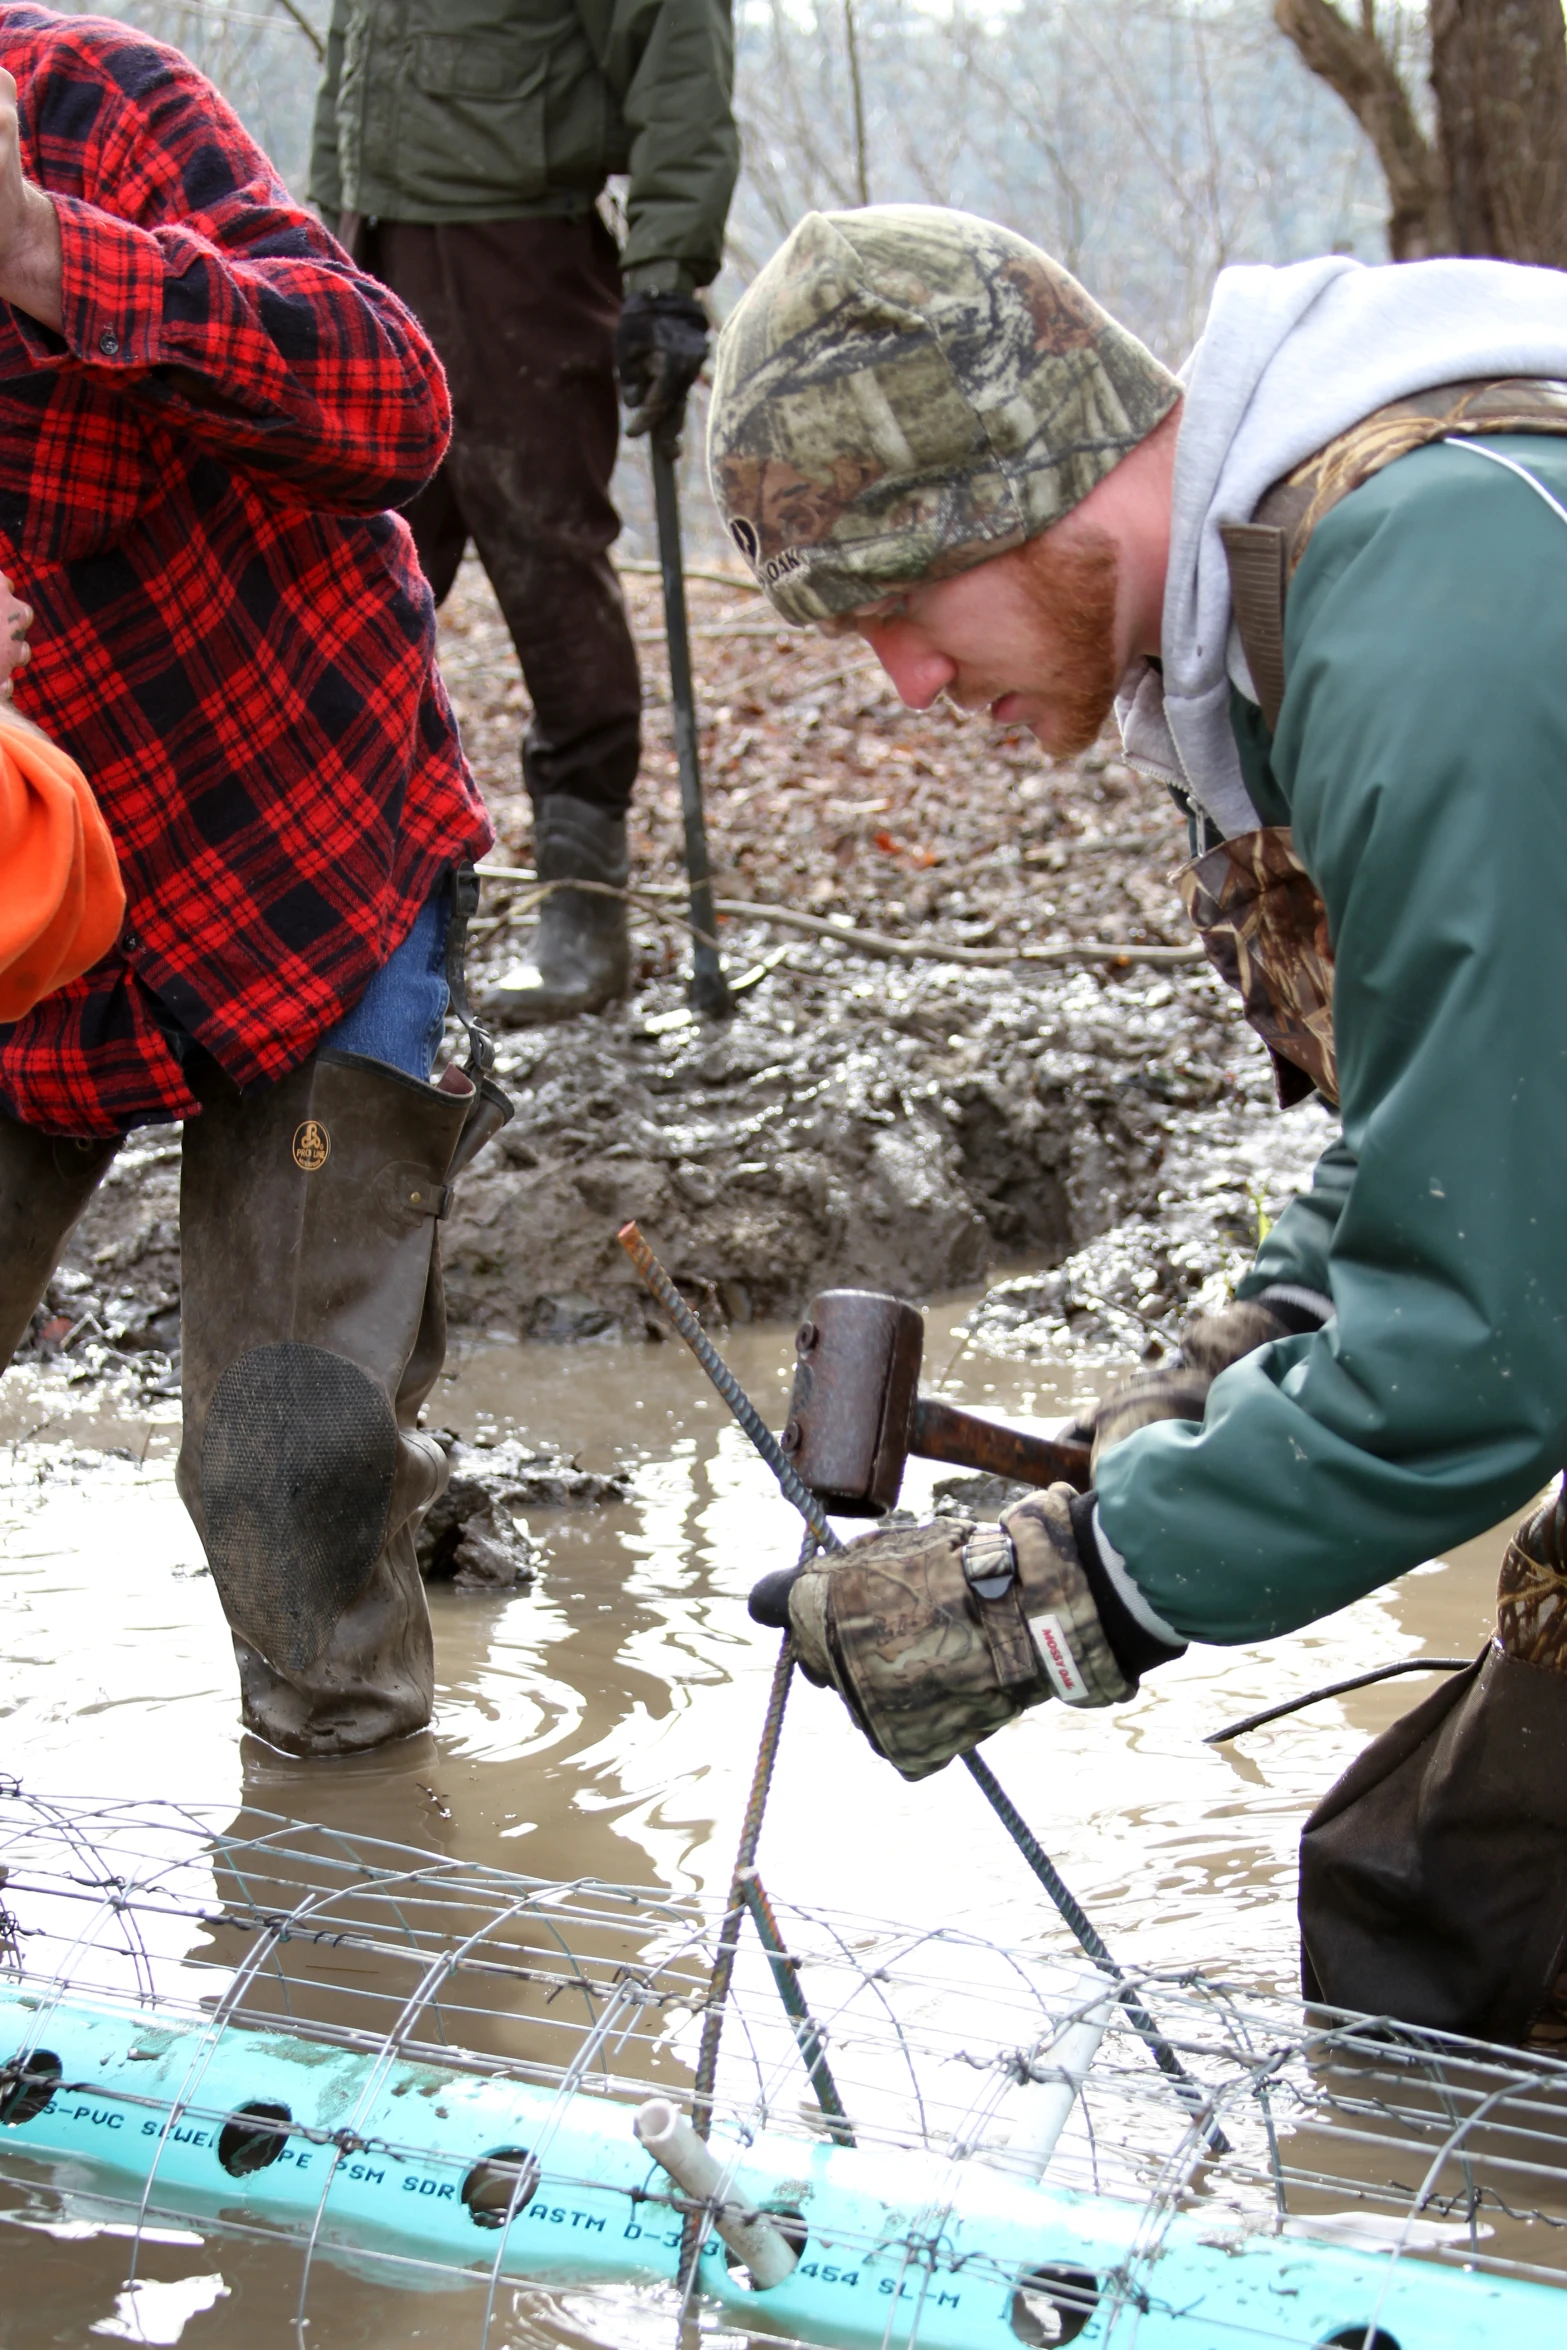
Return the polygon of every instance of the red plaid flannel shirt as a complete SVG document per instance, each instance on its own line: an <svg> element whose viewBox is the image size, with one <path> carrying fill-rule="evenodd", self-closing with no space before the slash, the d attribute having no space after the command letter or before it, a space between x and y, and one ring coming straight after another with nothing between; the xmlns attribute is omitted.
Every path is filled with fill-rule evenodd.
<svg viewBox="0 0 1567 2350"><path fill-rule="evenodd" d="M413 319L295 204L228 108L184 58L117 23L0 4L0 62L18 82L25 171L55 199L64 245L64 324L59 335L0 303L0 565L37 614L16 704L81 762L114 833L128 890L127 925L116 953L0 1034L0 1107L47 1132L96 1136L196 1111L179 1058L192 1037L243 1086L284 1075L355 1001L448 869L492 839L435 663L433 608L404 523L384 509L413 495L444 455L450 416L440 365Z"/></svg>

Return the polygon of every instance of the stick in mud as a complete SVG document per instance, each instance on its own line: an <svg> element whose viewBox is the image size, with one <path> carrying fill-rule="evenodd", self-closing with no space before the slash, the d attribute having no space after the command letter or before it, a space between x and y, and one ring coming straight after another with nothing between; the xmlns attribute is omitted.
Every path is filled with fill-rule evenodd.
<svg viewBox="0 0 1567 2350"><path fill-rule="evenodd" d="M653 478L677 756L684 825L693 937L693 960L690 1000L694 1009L716 1020L732 1017L733 1006L716 944L709 854L704 816L693 680L691 668L675 461L678 425L655 426L649 441Z"/></svg>

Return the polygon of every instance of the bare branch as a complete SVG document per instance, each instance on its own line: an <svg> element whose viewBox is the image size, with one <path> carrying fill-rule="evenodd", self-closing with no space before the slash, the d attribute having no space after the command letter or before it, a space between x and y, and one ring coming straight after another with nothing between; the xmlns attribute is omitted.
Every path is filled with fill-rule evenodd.
<svg viewBox="0 0 1567 2350"><path fill-rule="evenodd" d="M858 202L862 208L870 204L867 144L863 89L853 0L843 0L844 21L852 99Z"/></svg>
<svg viewBox="0 0 1567 2350"><path fill-rule="evenodd" d="M1334 90L1360 123L1379 158L1389 190L1389 250L1396 261L1455 251L1455 242L1440 161L1420 127L1407 88L1375 28L1374 11L1362 0L1359 25L1351 23L1330 0L1274 0L1274 19L1309 68Z"/></svg>

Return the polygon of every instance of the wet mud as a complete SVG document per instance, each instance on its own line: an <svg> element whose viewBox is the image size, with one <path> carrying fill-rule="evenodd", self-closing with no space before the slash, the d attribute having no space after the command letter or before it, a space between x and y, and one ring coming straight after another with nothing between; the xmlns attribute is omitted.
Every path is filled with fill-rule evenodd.
<svg viewBox="0 0 1567 2350"><path fill-rule="evenodd" d="M440 1690L430 1731L332 1766L291 1761L239 1733L232 1651L211 1579L178 1498L179 1134L162 1128L131 1137L73 1238L18 1365L0 1386L0 1568L10 1633L0 1657L0 1764L38 1791L183 1797L335 1825L533 1874L720 1893L727 1882L777 1644L745 1612L750 1584L795 1556L799 1527L683 1348L664 1337L614 1240L635 1215L777 1428L794 1368L789 1318L817 1286L854 1281L927 1300L926 1382L954 1400L1053 1429L1118 1369L1167 1349L1187 1311L1219 1299L1333 1131L1320 1108L1277 1113L1263 1053L1205 970L885 964L738 921L724 927L730 972L759 975L724 1028L689 1015L679 933L640 929L637 991L623 1010L502 1043L518 1117L468 1174L444 1234L454 1349L427 1416L453 1447L452 1496L425 1531ZM721 585L697 608L714 838L725 888L949 945L1064 937L1171 941L1183 931L1165 876L1180 847L1167 807L1111 760L1046 772L1028 746L983 741L963 720L910 720L840 648L785 646ZM1363 1743L1429 1686L1418 1679L1359 1692L1215 1750L1204 1733L1280 1698L1400 1656L1471 1651L1489 1630L1499 1540L1487 1538L1268 1648L1188 1652L1126 1705L1080 1718L1046 1705L992 1742L993 1765L1114 1950L1149 1965L1204 1965L1262 1985L1293 1982L1295 1845L1302 1816ZM832 1696L800 1684L793 1693L759 1863L779 1896L1064 1947L1064 1931L961 1771L909 1788L872 1754ZM148 2294L126 2305L123 2242L0 2203L0 2350L109 2338L243 2347L293 2338L298 2262L285 2248L170 2240L142 2255ZM514 760L525 707L488 613L470 597L447 616L448 666L510 860L530 855ZM487 2336L495 2346L667 2344L667 2305L507 2289ZM478 2345L483 2314L456 2300L337 2279L311 2341ZM678 818L655 662L637 870L667 881L676 870ZM904 1505L996 1509L1003 1496L932 1464L911 1463ZM481 984L525 942L492 892L476 956Z"/></svg>
<svg viewBox="0 0 1567 2350"><path fill-rule="evenodd" d="M1303 1181L1332 1130L1321 1110L1276 1111L1265 1057L1210 975L994 974L938 964L888 972L845 956L802 971L777 966L721 1028L686 1013L679 980L647 983L627 1010L503 1043L501 1067L518 1115L466 1176L442 1238L450 1311L459 1332L551 1341L663 1334L614 1240L619 1224L636 1216L684 1289L713 1320L731 1325L796 1312L816 1288L844 1282L924 1298L1000 1276L985 1327L1025 1348L1127 1352L1168 1343L1183 1313L1235 1278L1259 1228ZM178 1390L178 1130L157 1128L130 1138L74 1236L35 1325L32 1352L81 1373L120 1369L153 1396Z"/></svg>
<svg viewBox="0 0 1567 2350"><path fill-rule="evenodd" d="M1259 1226L1305 1178L1330 1129L1320 1111L1276 1113L1265 1055L1207 967L964 965L940 954L1094 940L1165 947L1191 939L1170 875L1186 846L1169 798L1102 747L1076 762L1050 763L1029 739L952 709L906 712L865 648L778 627L740 583L691 582L708 825L720 895L791 908L919 945L938 959L887 963L753 919L722 923L725 965L743 990L732 1023L698 1021L685 1005L686 938L678 923L683 844L656 583L631 576L624 583L646 675L645 756L631 821L634 881L671 892L668 921L635 911L636 985L625 1007L552 1028L501 1037L501 1070L518 1115L464 1179L444 1235L451 1315L460 1332L556 1342L656 1332L613 1235L633 1215L708 1318L732 1325L797 1311L816 1287L855 1281L923 1299L1018 1272L986 1311L987 1329L1024 1350L1137 1353L1167 1344L1187 1305L1235 1273ZM153 1398L177 1387L179 1135L159 1128L131 1136L78 1230L36 1323L33 1350L76 1374L120 1373ZM442 615L442 663L499 835L498 860L527 872L532 820L516 756L529 705L514 655L481 573L468 563ZM505 974L529 941L525 889L490 883L470 941L474 995Z"/></svg>
<svg viewBox="0 0 1567 2350"><path fill-rule="evenodd" d="M0 1566L9 1630L0 1676L4 1765L39 1792L180 1796L336 1825L534 1874L717 1892L726 1884L777 1643L745 1614L751 1581L794 1556L798 1525L683 1349L608 1340L596 1346L478 1344L459 1352L431 1413L507 1481L536 1574L506 1591L432 1586L440 1696L433 1729L378 1753L330 1765L292 1761L239 1734L231 1651L213 1586L172 1484L178 1415L167 1400L71 1388L58 1366L21 1368L0 1389ZM992 1764L1114 1950L1151 1966L1199 1964L1263 1985L1293 1981L1295 1848L1301 1817L1367 1738L1430 1686L1415 1679L1357 1693L1213 1750L1204 1733L1266 1703L1401 1655L1464 1653L1486 1635L1499 1545L1488 1540L1267 1648L1194 1652L1150 1678L1138 1700L1085 1717L1046 1705L990 1743ZM800 1683L792 1694L759 1860L778 1895L929 1924L959 1912L976 1931L1064 1950L1065 1934L961 1771L909 1788L873 1756L832 1696ZM153 2246L140 2273L170 2290L147 2304L169 2342L264 2345L291 2325L298 2251L211 2241ZM67 2240L6 2222L0 2210L0 2346L36 2350L118 2322L126 2246L89 2230ZM974 1322L972 1292L935 1304L927 1316L926 1377L954 1399L1054 1427L1101 1373L1077 1361L998 1354ZM479 2344L477 2307L337 2277L312 2304L312 2341ZM508 2289L489 2341L510 2346L668 2344L668 2309ZM773 1426L781 1422L793 1363L789 1328L758 1324L730 1334L729 1355ZM902 1498L927 1509L955 1472L914 1462ZM550 1478L561 1461L614 1483L584 1490ZM956 1480L959 1500L997 1504Z"/></svg>

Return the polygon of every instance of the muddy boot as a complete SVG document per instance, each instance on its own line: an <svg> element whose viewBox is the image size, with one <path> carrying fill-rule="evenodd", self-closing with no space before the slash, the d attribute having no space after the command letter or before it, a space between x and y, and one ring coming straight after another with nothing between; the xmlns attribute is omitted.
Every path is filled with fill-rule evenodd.
<svg viewBox="0 0 1567 2350"><path fill-rule="evenodd" d="M630 960L626 901L592 891L560 888L542 902L532 956L515 967L486 998L483 1009L500 1024L511 1027L542 1024L601 1009L624 996L629 988ZM567 793L542 794L535 802L535 860L539 881L588 881L624 889L630 871L625 821Z"/></svg>
<svg viewBox="0 0 1567 2350"><path fill-rule="evenodd" d="M446 1333L437 1234L473 1088L453 1071L442 1090L357 1055L324 1050L265 1094L243 1097L219 1077L204 1088L204 1114L185 1129L181 1214L184 1429L177 1481L203 1542L236 1645L245 1727L275 1746L300 1755L342 1755L424 1727L433 1711L433 1646L413 1540L420 1515L446 1484L445 1455L415 1420L441 1368Z"/></svg>
<svg viewBox="0 0 1567 2350"><path fill-rule="evenodd" d="M120 1145L118 1139L95 1141L50 1137L0 1114L0 1368L4 1368L22 1342L67 1239Z"/></svg>

